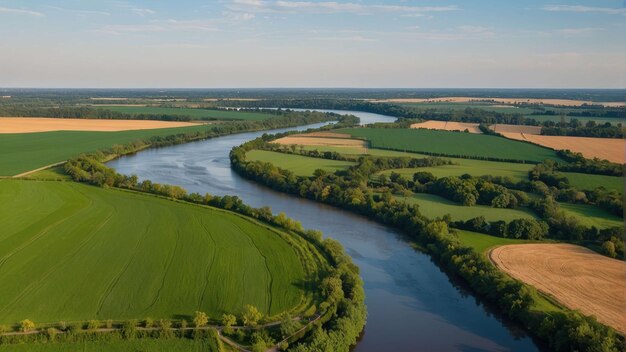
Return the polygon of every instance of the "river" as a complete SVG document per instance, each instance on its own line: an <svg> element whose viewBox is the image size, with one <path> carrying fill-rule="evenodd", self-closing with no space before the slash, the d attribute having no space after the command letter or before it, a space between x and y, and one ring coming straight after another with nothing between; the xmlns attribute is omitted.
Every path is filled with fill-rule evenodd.
<svg viewBox="0 0 626 352"><path fill-rule="evenodd" d="M241 177L231 170L228 156L231 148L266 133L274 133L322 126L317 124L303 127L238 134L157 149L150 149L111 161L107 164L123 174L136 174L141 179L149 179L155 182L179 185L192 192L239 196L245 203L255 207L270 206L275 213L283 212L302 223L304 227L322 230L324 234L340 241L360 268L365 287L368 321L363 335L354 351L537 351L538 347L527 335L500 317L447 275L424 254L416 251L394 230L363 217L339 209L271 190ZM361 124L396 120L388 116L352 111L334 111L342 113L350 113L361 118Z"/></svg>

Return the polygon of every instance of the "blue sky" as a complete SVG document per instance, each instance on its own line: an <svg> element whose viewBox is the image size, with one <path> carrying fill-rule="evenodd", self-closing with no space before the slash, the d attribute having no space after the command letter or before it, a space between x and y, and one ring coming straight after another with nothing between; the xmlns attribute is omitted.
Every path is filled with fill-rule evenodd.
<svg viewBox="0 0 626 352"><path fill-rule="evenodd" d="M626 88L626 1L614 0L574 1L565 0L543 1L450 0L446 1L385 0L313 1L237 0L197 1L191 0L157 1L0 0L0 87L553 87Z"/></svg>

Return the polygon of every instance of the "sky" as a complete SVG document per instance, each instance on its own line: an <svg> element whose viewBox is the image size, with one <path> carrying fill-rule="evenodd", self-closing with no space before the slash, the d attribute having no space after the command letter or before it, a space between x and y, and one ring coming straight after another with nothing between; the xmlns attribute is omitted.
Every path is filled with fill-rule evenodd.
<svg viewBox="0 0 626 352"><path fill-rule="evenodd" d="M359 0L337 1L222 0L206 1L186 0L168 1L0 0L0 87L117 88L360 87L437 88L626 88L626 0L546 0L514 1L492 0Z"/></svg>

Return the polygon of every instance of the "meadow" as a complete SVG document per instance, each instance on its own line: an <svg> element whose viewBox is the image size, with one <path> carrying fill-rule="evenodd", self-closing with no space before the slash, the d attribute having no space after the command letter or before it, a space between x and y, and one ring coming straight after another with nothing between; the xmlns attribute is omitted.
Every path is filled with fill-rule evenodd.
<svg viewBox="0 0 626 352"><path fill-rule="evenodd" d="M417 193L407 197L403 196L393 196L398 200L413 204L419 205L419 210L422 215L432 219L449 214L452 216L452 220L457 221L461 220L465 221L477 217L482 216L488 221L496 221L500 220L508 222L516 219L525 218L537 218L531 211L524 209L518 209L496 208L482 205L468 206L463 206L439 196L425 193Z"/></svg>
<svg viewBox="0 0 626 352"><path fill-rule="evenodd" d="M212 208L188 204L128 191L110 190L69 182L0 180L0 221L3 225L0 234L0 324L10 324L28 318L37 323L97 319L179 318L200 310L217 319L224 313L239 314L245 304L253 304L265 315L274 316L285 311L301 312L309 308L315 298L312 280L326 265L326 261L314 247L299 237L279 231L236 214Z"/></svg>
<svg viewBox="0 0 626 352"><path fill-rule="evenodd" d="M353 162L333 160L296 155L262 150L252 150L245 154L248 161L255 161L268 162L280 168L286 169L291 171L298 176L312 176L315 170L320 169L333 173L338 170L344 170L355 164Z"/></svg>
<svg viewBox="0 0 626 352"><path fill-rule="evenodd" d="M623 194L624 190L624 177L588 174L569 172L564 172L563 175L567 177L571 185L580 190L593 190L601 186L610 190L616 190Z"/></svg>
<svg viewBox="0 0 626 352"><path fill-rule="evenodd" d="M274 117L276 116L274 115L266 113L252 112L244 112L233 110L186 108L172 108L160 107L138 106L109 106L101 108L113 111L133 115L145 114L160 115L187 116L195 120L250 120L252 121L263 120Z"/></svg>
<svg viewBox="0 0 626 352"><path fill-rule="evenodd" d="M439 103L435 102L425 102L421 103L401 103L397 105L413 108L420 110L448 110L446 111L455 110L464 110L468 108L485 110L500 113L507 113L530 114L537 110L536 109L525 107L518 107L511 105L505 106L502 104L470 103L457 103L443 102Z"/></svg>
<svg viewBox="0 0 626 352"><path fill-rule="evenodd" d="M6 134L0 135L0 176L11 176L59 162L64 161L81 153L86 153L111 147L116 144L124 144L154 136L166 136L181 133L189 133L205 131L217 125L196 125L198 126L147 130L139 130L112 132L61 131L32 133Z"/></svg>
<svg viewBox="0 0 626 352"><path fill-rule="evenodd" d="M487 255L488 250L495 247L504 245L515 244L532 243L532 241L499 237L470 231L454 229L462 244L463 244L472 248L476 251L485 255Z"/></svg>
<svg viewBox="0 0 626 352"><path fill-rule="evenodd" d="M536 162L540 162L546 159L552 159L559 160L554 151L549 149L527 143L511 140L496 136L488 135L419 129L383 128L350 128L339 130L339 132L347 133L355 137L369 140L371 148L389 149L421 153L426 152L444 155L459 156L478 158L492 158Z"/></svg>
<svg viewBox="0 0 626 352"><path fill-rule="evenodd" d="M430 172L438 178L452 176L460 176L464 174L469 174L473 176L481 176L485 175L509 177L515 181L528 180L528 171L532 168L531 164L512 163L502 162L495 162L479 160L454 158L449 158L457 165L445 165L429 167L386 170L380 173L389 175L393 172L401 174L408 179L412 179L414 173L420 171Z"/></svg>
<svg viewBox="0 0 626 352"><path fill-rule="evenodd" d="M582 204L559 203L559 207L568 215L576 217L580 222L582 224L589 227L594 226L597 228L602 229L612 227L624 227L624 220L598 207L590 205Z"/></svg>
<svg viewBox="0 0 626 352"><path fill-rule="evenodd" d="M127 340L99 341L45 343L14 344L6 345L0 345L0 352L100 352L104 351L111 352L145 351L178 352L182 351L189 352L220 352L216 347L216 343L212 341L174 338L168 339L141 339Z"/></svg>

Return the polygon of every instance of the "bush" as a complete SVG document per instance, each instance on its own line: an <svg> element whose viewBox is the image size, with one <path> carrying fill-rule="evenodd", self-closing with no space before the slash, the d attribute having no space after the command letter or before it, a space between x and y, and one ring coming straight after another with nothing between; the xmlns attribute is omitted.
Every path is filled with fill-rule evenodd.
<svg viewBox="0 0 626 352"><path fill-rule="evenodd" d="M28 319L23 319L19 324L19 330L23 332L27 332L31 331L35 329L35 323Z"/></svg>
<svg viewBox="0 0 626 352"><path fill-rule="evenodd" d="M203 312L197 311L194 314L193 322L195 327L201 327L205 326L208 322L209 319L207 314Z"/></svg>

